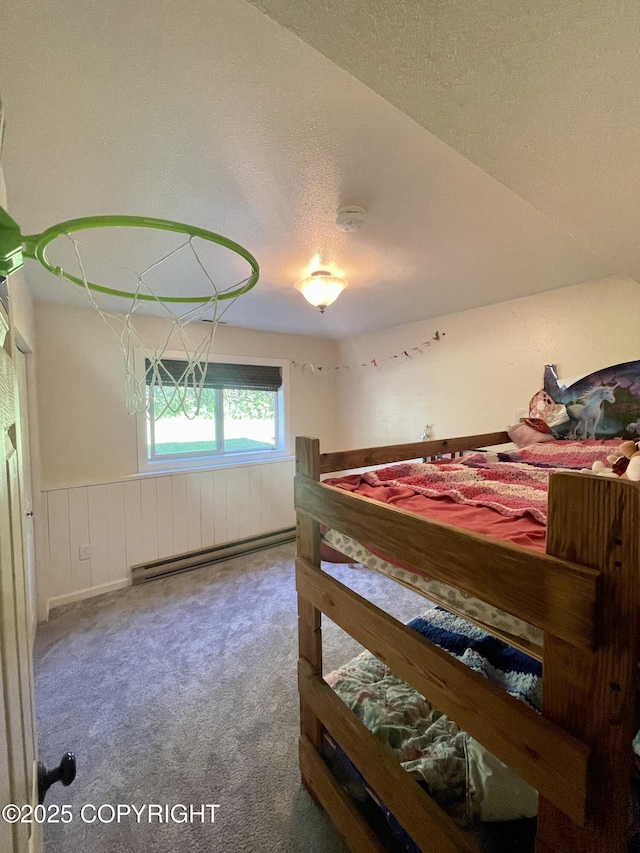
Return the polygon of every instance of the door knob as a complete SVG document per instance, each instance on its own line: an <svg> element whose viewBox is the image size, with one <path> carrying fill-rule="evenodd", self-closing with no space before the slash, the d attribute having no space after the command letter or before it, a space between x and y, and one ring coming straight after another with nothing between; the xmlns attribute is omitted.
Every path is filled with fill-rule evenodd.
<svg viewBox="0 0 640 853"><path fill-rule="evenodd" d="M74 780L76 776L76 764L75 755L68 751L63 757L58 767L48 771L42 762L38 762L38 792L39 804L42 804L49 788L56 782L61 781L64 786L70 785Z"/></svg>

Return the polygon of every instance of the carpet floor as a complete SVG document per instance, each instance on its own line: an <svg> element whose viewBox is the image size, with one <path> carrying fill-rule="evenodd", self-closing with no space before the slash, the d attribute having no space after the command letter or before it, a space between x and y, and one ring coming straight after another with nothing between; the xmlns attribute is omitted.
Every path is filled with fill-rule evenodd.
<svg viewBox="0 0 640 853"><path fill-rule="evenodd" d="M38 630L34 657L40 758L48 767L56 766L65 750L76 752L77 778L71 787L53 786L45 803L71 806L73 820L45 826L45 853L176 853L265 853L346 853L346 847L300 784L297 766L298 702L296 689L297 619L292 545L286 545L59 608ZM327 565L333 575L405 621L430 607L429 603L372 571ZM190 823L147 821L148 812L113 819L110 808L103 809L98 820L94 806L123 804L198 805L219 803L212 826L207 809L205 825L198 816ZM325 672L336 667L361 650L354 641L325 619Z"/></svg>

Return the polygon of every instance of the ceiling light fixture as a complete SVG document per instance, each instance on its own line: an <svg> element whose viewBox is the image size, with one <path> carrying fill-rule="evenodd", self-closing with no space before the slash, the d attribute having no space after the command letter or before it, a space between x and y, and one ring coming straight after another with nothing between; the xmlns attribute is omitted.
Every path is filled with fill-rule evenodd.
<svg viewBox="0 0 640 853"><path fill-rule="evenodd" d="M317 270L307 277L295 282L294 286L305 298L312 305L319 308L320 312L324 313L325 308L332 304L349 284L347 280L334 275L326 270Z"/></svg>

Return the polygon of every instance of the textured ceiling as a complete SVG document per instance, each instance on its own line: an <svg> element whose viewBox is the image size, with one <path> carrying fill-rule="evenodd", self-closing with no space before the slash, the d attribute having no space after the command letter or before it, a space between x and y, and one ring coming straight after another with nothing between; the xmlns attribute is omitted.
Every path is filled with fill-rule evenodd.
<svg viewBox="0 0 640 853"><path fill-rule="evenodd" d="M259 7L540 210L610 262L617 269L640 280L640 3L629 0L537 0L528 3L503 0L332 0L250 0Z"/></svg>
<svg viewBox="0 0 640 853"><path fill-rule="evenodd" d="M504 27L505 42L515 23L492 14L486 3L437 5L450 24L459 13L458 29L446 40L451 69L425 52L432 74L420 64L424 44L408 38L427 5L395 7L393 14L360 13L357 0L338 5L300 0L268 9L310 41L307 22L330 60L244 0L193 0L189 4L158 0L152 8L119 0L102 5L73 0L4 0L0 36L0 89L7 113L3 161L12 213L27 234L65 219L99 213L143 214L189 222L223 234L245 245L258 259L263 274L256 290L238 300L225 317L230 324L293 333L339 336L396 325L602 277L625 269L584 245L443 142L403 112L375 93L373 87L409 113L398 92L414 106L435 87L439 110L455 117L459 134L483 144L498 160L516 131L495 124L497 105L479 130L482 99L493 93L497 104L504 103L503 58L489 53L490 41L480 37L466 71L457 61L473 42L473 28L464 16L469 9L485 9L488 32ZM305 272L314 256L351 280L351 286L322 317L293 288L293 282ZM40 299L69 300L74 290L27 260L27 278ZM334 225L337 208L346 203L362 204L369 212L365 230L342 235ZM353 41L351 59L380 70L378 82L350 67L367 85L336 65ZM510 103L523 122L533 121L527 101L517 105L515 82ZM175 288L187 294L196 286L189 276L174 272ZM558 193L557 157L545 180ZM445 29L434 16L428 32ZM580 189L587 195L592 169ZM522 38L511 48L515 63ZM541 153L533 145L530 159L536 162ZM396 95L382 89L385 78Z"/></svg>

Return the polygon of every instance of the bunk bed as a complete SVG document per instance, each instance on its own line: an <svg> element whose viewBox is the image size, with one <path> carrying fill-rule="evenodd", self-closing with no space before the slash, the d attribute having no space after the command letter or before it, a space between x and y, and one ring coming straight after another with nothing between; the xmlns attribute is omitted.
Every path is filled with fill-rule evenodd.
<svg viewBox="0 0 640 853"><path fill-rule="evenodd" d="M576 472L556 473L549 480L546 552L503 541L372 500L321 481L321 475L503 445L510 437L503 432L457 438L321 454L317 438L296 439L297 586L299 625L299 683L301 710L300 765L303 784L328 814L353 851L372 853L386 849L330 770L324 757L327 738L336 745L420 850L431 853L478 853L478 844L439 807L323 680L321 614L326 615L539 792L535 853L619 853L627 848L632 759L631 744L637 727L635 711L640 593L637 574L640 563L640 494L637 483ZM332 529L399 565L453 587L536 628L544 637L544 646L521 645L543 661L543 697L541 714L518 701L321 569L321 530Z"/></svg>

